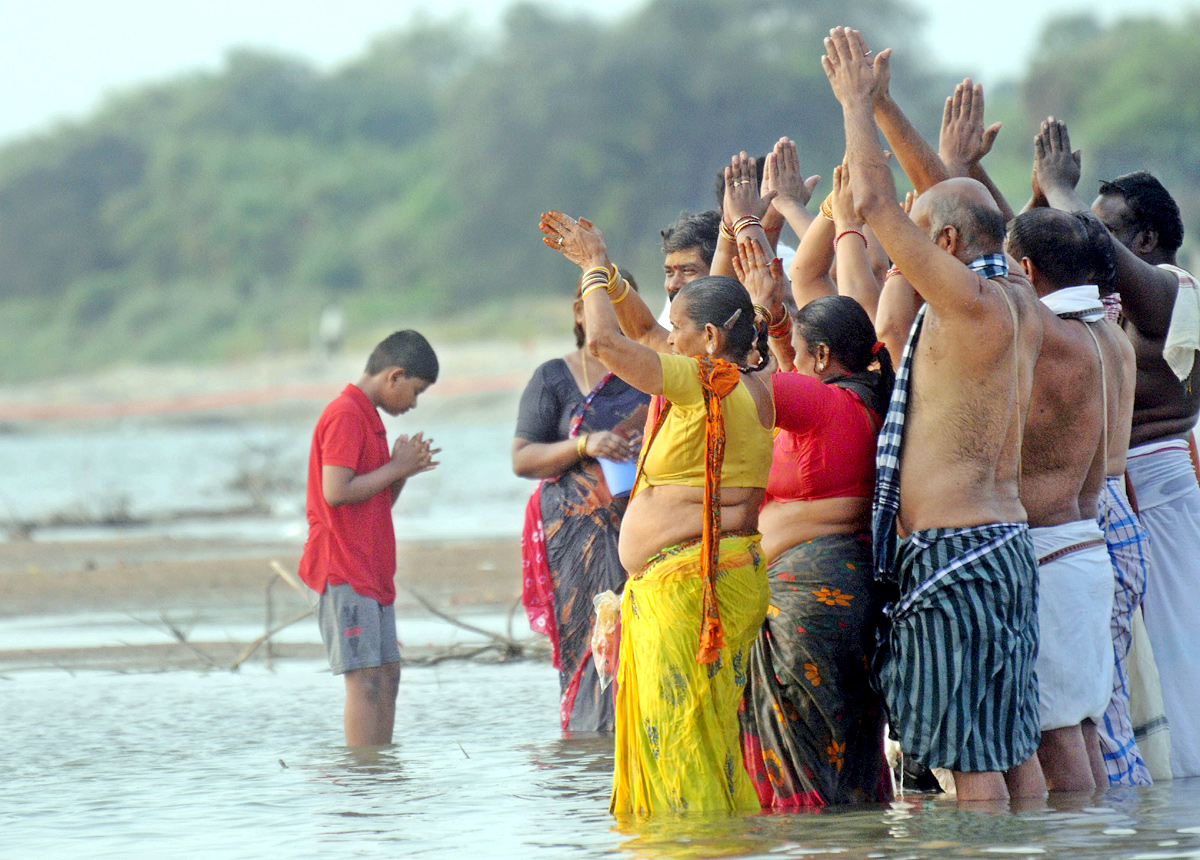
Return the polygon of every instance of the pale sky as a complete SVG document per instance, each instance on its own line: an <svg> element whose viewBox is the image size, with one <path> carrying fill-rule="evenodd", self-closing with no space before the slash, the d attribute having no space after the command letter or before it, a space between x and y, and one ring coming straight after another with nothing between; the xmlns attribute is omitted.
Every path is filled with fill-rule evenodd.
<svg viewBox="0 0 1200 860"><path fill-rule="evenodd" d="M44 129L60 118L82 118L101 104L106 93L192 70L218 68L226 51L239 46L271 48L310 59L322 67L337 65L361 52L374 35L405 26L413 14L421 11L439 20L463 12L481 29L494 25L509 0L180 0L0 0L0 69L7 68L0 97L0 140ZM1042 23L1051 15L1090 10L1107 23L1124 14L1158 14L1176 20L1200 0L1008 0L1002 3L960 0L947 15L945 0L908 0L927 15L929 45L947 65L986 83L1017 75L1031 52ZM544 5L606 17L621 15L640 5L643 0L554 0ZM846 23L853 25L852 6L848 7Z"/></svg>

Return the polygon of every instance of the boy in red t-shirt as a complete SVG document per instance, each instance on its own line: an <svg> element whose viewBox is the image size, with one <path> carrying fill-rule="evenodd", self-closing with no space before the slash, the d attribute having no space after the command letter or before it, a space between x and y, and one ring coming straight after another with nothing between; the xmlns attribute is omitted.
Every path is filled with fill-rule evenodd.
<svg viewBox="0 0 1200 860"><path fill-rule="evenodd" d="M425 338L414 330L393 333L375 348L358 383L349 385L325 408L316 425L310 452L307 491L309 533L300 564L300 578L319 595L318 622L334 674L344 674L346 687L344 722L346 741L351 746L391 744L400 669L394 610L396 548L391 509L408 477L438 466L432 457L439 452L421 435L398 437L390 450L378 409L397 416L416 406L418 396L437 380L438 358Z"/></svg>

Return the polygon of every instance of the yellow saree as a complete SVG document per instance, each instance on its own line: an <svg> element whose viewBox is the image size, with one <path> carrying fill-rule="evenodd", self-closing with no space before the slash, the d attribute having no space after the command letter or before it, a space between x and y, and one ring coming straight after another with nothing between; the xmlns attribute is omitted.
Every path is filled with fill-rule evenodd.
<svg viewBox="0 0 1200 860"><path fill-rule="evenodd" d="M611 810L614 814L644 816L666 812L756 811L761 807L742 760L738 708L747 679L748 652L764 621L769 598L765 561L759 549L760 535L725 534L720 537L714 580L724 641L713 662L698 662L705 591L700 539L664 549L626 583L621 612L622 624L616 707L615 765Z"/></svg>

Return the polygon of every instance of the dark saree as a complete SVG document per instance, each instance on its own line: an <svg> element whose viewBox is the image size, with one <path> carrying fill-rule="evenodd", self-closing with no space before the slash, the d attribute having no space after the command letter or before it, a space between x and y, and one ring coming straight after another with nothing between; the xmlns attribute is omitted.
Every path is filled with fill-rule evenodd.
<svg viewBox="0 0 1200 860"><path fill-rule="evenodd" d="M613 687L602 690L591 656L591 637L594 618L593 596L607 590L621 593L627 576L618 557L617 538L628 497L612 498L597 460L586 458L560 475L541 482L530 500L522 543L524 575L523 597L533 630L548 634L554 644L554 662L560 673L560 717L564 732L611 732L613 728ZM641 429L649 397L609 374L584 398L562 359L540 366L523 395L516 436L534 442L552 442L602 430Z"/></svg>
<svg viewBox="0 0 1200 860"><path fill-rule="evenodd" d="M817 809L827 805L887 801L892 794L883 750L884 718L881 699L871 686L869 668L883 599L873 575L870 534L824 536L792 547L773 560L768 569L771 600L764 627L750 654L750 679L741 714L745 761L764 808Z"/></svg>

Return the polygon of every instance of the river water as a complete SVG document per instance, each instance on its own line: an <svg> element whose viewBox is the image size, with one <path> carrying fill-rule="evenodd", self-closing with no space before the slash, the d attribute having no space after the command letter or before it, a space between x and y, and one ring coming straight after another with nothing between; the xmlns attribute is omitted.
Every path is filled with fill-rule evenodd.
<svg viewBox="0 0 1200 860"><path fill-rule="evenodd" d="M446 663L403 670L395 747L371 754L346 750L340 720L342 686L319 661L246 664L241 671L129 673L40 669L0 673L0 857L417 857L556 858L597 857L771 857L936 858L951 857L1200 858L1200 780L1051 800L1031 810L967 810L943 799L912 796L885 807L796 815L667 820L639 826L615 823L606 810L612 764L611 739L560 737L556 672L546 663ZM0 436L0 519L37 540L146 534L303 542L303 479L312 420L287 421L125 422L83 431L10 432ZM389 435L426 429L445 448L440 469L412 480L396 510L397 534L411 539L517 536L530 483L512 477L508 461L516 395L492 414L411 416L388 421ZM141 620L97 614L93 617L7 619L0 626L0 646L8 648L160 641L163 633ZM410 644L455 640L426 619L400 620L400 638ZM194 637L249 639L262 630L249 618L236 629L194 630ZM300 625L289 636L316 640L315 625ZM254 502L254 515L227 515ZM503 630L500 616L486 622Z"/></svg>
<svg viewBox="0 0 1200 860"><path fill-rule="evenodd" d="M177 671L149 674L18 672L0 680L4 775L0 782L0 857L428 857L432 858L761 857L945 858L950 857L1200 858L1200 787L1196 780L1143 790L1114 790L1093 798L1054 799L1040 809L1020 812L967 811L948 801L918 797L881 807L827 813L661 821L641 827L615 824L606 810L612 763L611 741L601 738L562 739L557 726L557 681L544 663L447 664L403 670L395 746L376 753L351 752L341 744L340 684L317 662L293 661L270 673L258 665L238 673Z"/></svg>

